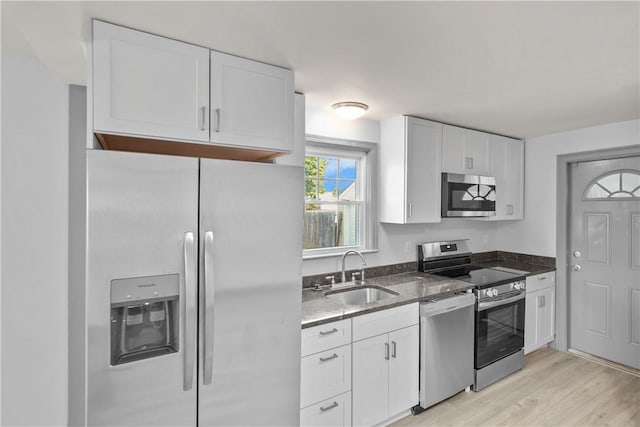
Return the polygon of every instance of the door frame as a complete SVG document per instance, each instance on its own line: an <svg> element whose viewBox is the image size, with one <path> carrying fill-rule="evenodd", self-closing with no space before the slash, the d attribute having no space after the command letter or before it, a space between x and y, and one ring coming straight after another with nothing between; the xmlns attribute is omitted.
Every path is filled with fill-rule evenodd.
<svg viewBox="0 0 640 427"><path fill-rule="evenodd" d="M636 156L640 156L640 145L630 145L613 148L557 155L556 232L556 311L555 315L556 333L553 348L566 352L570 347L570 318L571 310L570 303L571 299L570 290L569 269L571 262L570 254L571 206L570 196L571 176L571 163L615 159Z"/></svg>

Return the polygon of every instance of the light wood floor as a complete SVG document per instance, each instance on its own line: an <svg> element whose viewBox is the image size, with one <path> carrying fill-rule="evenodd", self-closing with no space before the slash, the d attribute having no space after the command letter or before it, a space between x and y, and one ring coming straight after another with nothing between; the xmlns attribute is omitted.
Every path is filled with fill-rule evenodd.
<svg viewBox="0 0 640 427"><path fill-rule="evenodd" d="M626 426L640 427L640 378L635 376L576 356L572 354L544 348L526 356L524 369L478 392L462 392L416 416L408 416L394 423L393 427L422 426Z"/></svg>

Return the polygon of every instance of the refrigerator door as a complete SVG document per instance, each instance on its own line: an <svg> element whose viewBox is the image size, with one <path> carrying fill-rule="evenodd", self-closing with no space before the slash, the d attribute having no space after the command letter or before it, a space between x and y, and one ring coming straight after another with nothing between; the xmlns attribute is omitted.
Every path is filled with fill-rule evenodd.
<svg viewBox="0 0 640 427"><path fill-rule="evenodd" d="M201 265L200 272L200 326L199 425L210 426L252 425L299 426L302 225L303 217L303 171L301 167L219 160L201 159L200 212Z"/></svg>
<svg viewBox="0 0 640 427"><path fill-rule="evenodd" d="M197 314L196 307L197 281L198 159L96 150L88 152L88 219L86 303L87 343L87 399L86 422L88 426L196 426L197 387L195 370Z"/></svg>

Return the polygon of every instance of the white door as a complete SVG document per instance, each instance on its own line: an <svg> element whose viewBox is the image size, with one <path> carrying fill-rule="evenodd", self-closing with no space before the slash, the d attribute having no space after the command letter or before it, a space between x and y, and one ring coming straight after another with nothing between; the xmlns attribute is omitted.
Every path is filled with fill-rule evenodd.
<svg viewBox="0 0 640 427"><path fill-rule="evenodd" d="M410 327L402 329L389 333L389 343L391 348L391 352L389 365L389 416L393 416L409 409L419 403L419 356L419 325L415 325Z"/></svg>
<svg viewBox="0 0 640 427"><path fill-rule="evenodd" d="M294 145L294 74L290 70L213 51L211 57L211 141L220 144L287 152L293 151Z"/></svg>
<svg viewBox="0 0 640 427"><path fill-rule="evenodd" d="M146 137L209 142L209 49L94 20L93 27L93 112L94 130L98 133L127 134Z"/></svg>
<svg viewBox="0 0 640 427"><path fill-rule="evenodd" d="M353 362L352 371L353 375L352 386L352 398L353 402L352 413L354 426L371 426L385 420L388 416L389 367L390 349L387 333L353 343Z"/></svg>
<svg viewBox="0 0 640 427"><path fill-rule="evenodd" d="M490 162L490 134L472 130L466 130L464 141L464 156L468 165L468 174L478 175L489 176ZM469 163L468 159L471 159Z"/></svg>
<svg viewBox="0 0 640 427"><path fill-rule="evenodd" d="M636 368L640 368L640 156L627 158L574 164L571 170L571 255L572 268L570 272L571 312L570 346L579 350Z"/></svg>
<svg viewBox="0 0 640 427"><path fill-rule="evenodd" d="M537 314L537 319L536 343L539 344L550 342L554 339L555 331L554 323L555 291L553 287L549 287L541 290L537 294L536 300Z"/></svg>
<svg viewBox="0 0 640 427"><path fill-rule="evenodd" d="M426 164L440 165L442 132L442 124L414 118L407 118L407 153L406 163L407 167L406 188L407 207L406 218L407 223L441 222L440 204L433 202L441 200L441 175L439 167L425 167Z"/></svg>

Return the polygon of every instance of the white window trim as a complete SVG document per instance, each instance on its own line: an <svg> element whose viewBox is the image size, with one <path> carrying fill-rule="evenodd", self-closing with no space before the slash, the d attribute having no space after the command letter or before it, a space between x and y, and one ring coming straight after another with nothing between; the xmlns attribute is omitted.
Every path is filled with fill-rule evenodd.
<svg viewBox="0 0 640 427"><path fill-rule="evenodd" d="M364 252L376 252L378 243L377 234L377 215L378 205L377 201L378 185L378 171L377 144L369 142L322 137L313 135L306 135L305 155L310 154L333 154L343 157L359 158L363 172L359 177L360 183L365 189L364 193L360 188L364 201L354 203L363 204L360 233L361 244L357 246L346 246L327 248L303 250L303 259L311 259L335 256L339 256L349 249L354 249ZM354 151L354 156L349 156L349 151ZM321 202L326 205L333 202Z"/></svg>

